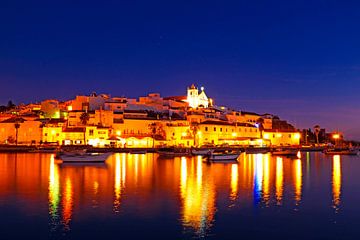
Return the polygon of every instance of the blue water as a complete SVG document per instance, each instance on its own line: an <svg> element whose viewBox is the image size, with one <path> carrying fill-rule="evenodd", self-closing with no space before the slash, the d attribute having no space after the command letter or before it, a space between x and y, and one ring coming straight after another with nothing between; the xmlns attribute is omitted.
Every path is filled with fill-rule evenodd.
<svg viewBox="0 0 360 240"><path fill-rule="evenodd" d="M55 160L53 154L32 154L0 154L0 239L192 239L196 238L217 239L360 239L360 156L326 156L321 153L303 153L301 159L281 158L267 154L249 155L241 154L238 164L227 163L205 164L200 157L167 159L159 158L156 154L136 155L117 153L108 158L105 164L79 165L65 165Z"/></svg>

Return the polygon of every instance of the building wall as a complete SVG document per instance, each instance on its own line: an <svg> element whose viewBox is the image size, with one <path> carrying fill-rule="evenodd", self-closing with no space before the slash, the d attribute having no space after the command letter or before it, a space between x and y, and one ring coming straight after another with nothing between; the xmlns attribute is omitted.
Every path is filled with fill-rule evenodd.
<svg viewBox="0 0 360 240"><path fill-rule="evenodd" d="M39 121L26 121L22 123L20 123L20 127L18 129L18 144L30 144L34 143L37 144L40 142L42 133L42 129L40 128L41 122ZM6 143L10 136L14 141L16 138L16 134L15 123L0 123L0 143Z"/></svg>
<svg viewBox="0 0 360 240"><path fill-rule="evenodd" d="M263 136L264 139L270 140L272 146L292 146L299 145L300 143L300 138L301 134L298 132L285 132L277 131L279 132L271 131L264 131Z"/></svg>
<svg viewBox="0 0 360 240"><path fill-rule="evenodd" d="M197 133L197 144L200 145L209 143L217 145L228 142L226 140L234 140L242 138L260 138L260 133L258 129L254 127L244 126L225 125L213 124L199 124L199 131L201 131Z"/></svg>

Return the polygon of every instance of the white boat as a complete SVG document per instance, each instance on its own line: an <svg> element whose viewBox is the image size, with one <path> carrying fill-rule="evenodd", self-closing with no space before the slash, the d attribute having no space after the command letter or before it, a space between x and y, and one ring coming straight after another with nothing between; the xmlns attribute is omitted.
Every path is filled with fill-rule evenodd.
<svg viewBox="0 0 360 240"><path fill-rule="evenodd" d="M69 153L61 155L60 158L63 162L64 163L74 162L78 163L81 162L86 163L103 162L113 153L109 152L107 153L87 153L75 154L77 153L71 154Z"/></svg>
<svg viewBox="0 0 360 240"><path fill-rule="evenodd" d="M216 162L222 162L233 161L237 161L237 160L240 155L240 151L239 153L215 153L213 152L209 154L207 158L207 161Z"/></svg>

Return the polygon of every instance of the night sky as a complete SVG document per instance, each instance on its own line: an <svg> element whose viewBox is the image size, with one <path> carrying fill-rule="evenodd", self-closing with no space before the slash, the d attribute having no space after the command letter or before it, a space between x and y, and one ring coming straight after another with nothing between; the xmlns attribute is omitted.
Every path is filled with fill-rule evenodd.
<svg viewBox="0 0 360 240"><path fill-rule="evenodd" d="M194 1L97 1L88 1L66 4L61 1L46 1L35 4L27 3L32 1L0 1L0 104L6 104L10 98L15 104L34 102L50 98L64 100L72 98L77 94L106 93L116 96L138 97L151 92L159 92L165 96L185 94L186 87L192 83L205 87L207 94L215 99L216 104L230 106L235 109L265 113L273 113L292 122L297 128L312 127L317 124L330 130L344 130L346 138L360 139L360 111L359 107L360 73L360 1L317 1L218 1Z"/></svg>

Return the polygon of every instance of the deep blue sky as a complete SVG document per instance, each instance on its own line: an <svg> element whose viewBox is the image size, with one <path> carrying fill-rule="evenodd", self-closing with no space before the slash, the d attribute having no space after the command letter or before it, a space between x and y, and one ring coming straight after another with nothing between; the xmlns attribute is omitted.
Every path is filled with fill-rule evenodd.
<svg viewBox="0 0 360 240"><path fill-rule="evenodd" d="M237 109L262 113L269 112L289 120L298 127L311 127L317 123L329 130L341 129L350 137L360 139L360 111L359 107L360 73L360 3L348 1L233 1L192 1L97 1L86 1L66 4L61 1L48 1L30 4L26 1L0 1L0 104L6 104L10 98L16 103L37 101L49 98L67 99L79 94L88 94L94 92L135 97L152 92L159 92L164 96L185 94L186 87L193 82L204 86L208 95L214 98L217 104L230 106Z"/></svg>

